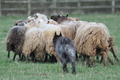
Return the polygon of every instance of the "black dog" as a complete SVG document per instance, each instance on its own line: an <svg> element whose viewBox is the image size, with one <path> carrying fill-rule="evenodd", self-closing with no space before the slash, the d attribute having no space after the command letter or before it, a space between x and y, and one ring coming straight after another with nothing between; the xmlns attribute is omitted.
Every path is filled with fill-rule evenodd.
<svg viewBox="0 0 120 80"><path fill-rule="evenodd" d="M62 69L63 67L63 71L67 73L68 72L67 67L67 63L70 62L72 66L72 73L75 74L76 74L75 64L76 58L75 49L72 41L67 37L62 37L62 36L61 32L59 36L58 34L57 36L56 31L53 39L53 42L56 53L57 53L60 60L63 66Z"/></svg>

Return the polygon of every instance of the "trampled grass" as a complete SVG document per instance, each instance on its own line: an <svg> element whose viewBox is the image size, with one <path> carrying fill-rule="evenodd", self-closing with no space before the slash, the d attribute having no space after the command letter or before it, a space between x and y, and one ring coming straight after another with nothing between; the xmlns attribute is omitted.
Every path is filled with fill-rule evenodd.
<svg viewBox="0 0 120 80"><path fill-rule="evenodd" d="M63 66L59 63L34 63L30 62L26 63L24 62L12 61L13 54L11 51L11 56L9 60L7 57L7 52L5 48L5 41L7 33L12 26L13 26L14 22L14 21L22 19L26 19L27 16L21 15L19 16L12 16L0 17L0 80L119 80L120 78L120 62L116 62L111 53L109 53L112 60L114 61L115 65L110 65L110 64L107 59L107 67L105 68L104 69L103 64L100 64L99 61L96 61L93 68L89 68L83 63L85 62L78 61L80 62L76 62L76 69L77 73L76 75L72 75L71 72L71 67L70 63L68 66L69 70L69 73L67 74L63 73L62 70L61 66ZM85 14L83 15L70 15L68 16L75 17L76 17L82 20L94 22L99 22L103 23L107 26L110 31L111 36L115 37L114 38L115 44L115 51L119 59L120 59L120 51L119 53L120 47L120 15L118 14Z"/></svg>

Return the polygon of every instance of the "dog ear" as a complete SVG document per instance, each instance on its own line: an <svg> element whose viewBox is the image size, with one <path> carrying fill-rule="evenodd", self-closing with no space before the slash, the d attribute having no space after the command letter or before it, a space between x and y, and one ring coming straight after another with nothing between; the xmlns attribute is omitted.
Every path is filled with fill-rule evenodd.
<svg viewBox="0 0 120 80"><path fill-rule="evenodd" d="M62 35L61 31L59 36L63 36Z"/></svg>
<svg viewBox="0 0 120 80"><path fill-rule="evenodd" d="M55 31L54 36L57 36L56 32Z"/></svg>

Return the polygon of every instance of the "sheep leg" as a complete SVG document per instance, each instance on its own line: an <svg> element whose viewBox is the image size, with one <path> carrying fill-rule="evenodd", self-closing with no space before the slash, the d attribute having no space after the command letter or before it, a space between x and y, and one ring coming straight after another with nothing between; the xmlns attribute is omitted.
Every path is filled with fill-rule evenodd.
<svg viewBox="0 0 120 80"><path fill-rule="evenodd" d="M59 61L60 63L60 60L57 54L56 53L52 54L54 55L58 63Z"/></svg>
<svg viewBox="0 0 120 80"><path fill-rule="evenodd" d="M82 57L81 53L78 57L78 58L82 58Z"/></svg>
<svg viewBox="0 0 120 80"><path fill-rule="evenodd" d="M111 51L113 55L117 62L119 62L120 61L117 57L114 51L114 48L112 46L110 50Z"/></svg>
<svg viewBox="0 0 120 80"><path fill-rule="evenodd" d="M75 65L75 63L74 62L70 63L72 64L72 74L76 74Z"/></svg>
<svg viewBox="0 0 120 80"><path fill-rule="evenodd" d="M22 53L22 57L21 55L20 62L24 57L24 55Z"/></svg>
<svg viewBox="0 0 120 80"><path fill-rule="evenodd" d="M102 63L103 59L102 55L101 58L100 63Z"/></svg>
<svg viewBox="0 0 120 80"><path fill-rule="evenodd" d="M19 54L19 59L21 59L21 54Z"/></svg>
<svg viewBox="0 0 120 80"><path fill-rule="evenodd" d="M100 57L96 56L96 59L99 60L99 58Z"/></svg>
<svg viewBox="0 0 120 80"><path fill-rule="evenodd" d="M95 55L93 55L91 60L89 64L89 67L92 67L94 62Z"/></svg>
<svg viewBox="0 0 120 80"><path fill-rule="evenodd" d="M14 62L15 60L15 58L17 54L15 52L13 59Z"/></svg>
<svg viewBox="0 0 120 80"><path fill-rule="evenodd" d="M83 56L83 60L87 62L86 59L87 61L88 57L84 55Z"/></svg>
<svg viewBox="0 0 120 80"><path fill-rule="evenodd" d="M26 64L28 61L28 57L26 57L26 62L25 60Z"/></svg>
<svg viewBox="0 0 120 80"><path fill-rule="evenodd" d="M89 56L87 56L83 55L83 56L85 60L85 62L88 66L89 64Z"/></svg>
<svg viewBox="0 0 120 80"><path fill-rule="evenodd" d="M25 56L26 60L25 63L29 62L28 61L28 55Z"/></svg>
<svg viewBox="0 0 120 80"><path fill-rule="evenodd" d="M10 51L8 51L8 58L10 58Z"/></svg>
<svg viewBox="0 0 120 80"><path fill-rule="evenodd" d="M32 60L32 62L36 62L35 55L33 51L30 55L30 56Z"/></svg>
<svg viewBox="0 0 120 80"><path fill-rule="evenodd" d="M111 64L112 65L114 65L113 61L111 60L109 56L107 58Z"/></svg>
<svg viewBox="0 0 120 80"><path fill-rule="evenodd" d="M57 62L57 61L54 55L51 55L50 57L50 61L53 62Z"/></svg>
<svg viewBox="0 0 120 80"><path fill-rule="evenodd" d="M103 55L103 62L105 68L106 66L106 62L107 54L104 50Z"/></svg>
<svg viewBox="0 0 120 80"><path fill-rule="evenodd" d="M47 62L48 58L48 54L45 54L44 62Z"/></svg>

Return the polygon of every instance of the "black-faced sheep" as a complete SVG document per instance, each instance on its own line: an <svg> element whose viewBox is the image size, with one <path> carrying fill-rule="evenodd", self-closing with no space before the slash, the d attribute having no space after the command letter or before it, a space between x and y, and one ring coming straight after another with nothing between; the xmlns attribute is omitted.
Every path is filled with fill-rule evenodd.
<svg viewBox="0 0 120 80"><path fill-rule="evenodd" d="M70 62L72 66L72 73L75 74L76 74L75 65L76 58L74 45L73 44L72 40L71 40L67 37L62 37L61 32L60 35L57 35L55 31L55 35L53 39L54 46L55 50L58 55L58 57L59 57L61 62L63 66L64 67L62 67L64 72L68 72L67 65L68 62Z"/></svg>
<svg viewBox="0 0 120 80"><path fill-rule="evenodd" d="M60 16L63 16L61 15L55 15L55 14L50 17L50 18L57 22L57 20L58 20Z"/></svg>
<svg viewBox="0 0 120 80"><path fill-rule="evenodd" d="M26 22L26 20L17 20L19 21L15 21L14 26L24 26L24 25Z"/></svg>
<svg viewBox="0 0 120 80"><path fill-rule="evenodd" d="M52 15L51 18L52 19L60 24L62 22L63 22L67 20L72 21L79 21L79 19L78 18L68 17L68 15Z"/></svg>

